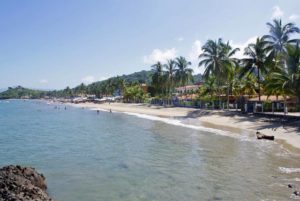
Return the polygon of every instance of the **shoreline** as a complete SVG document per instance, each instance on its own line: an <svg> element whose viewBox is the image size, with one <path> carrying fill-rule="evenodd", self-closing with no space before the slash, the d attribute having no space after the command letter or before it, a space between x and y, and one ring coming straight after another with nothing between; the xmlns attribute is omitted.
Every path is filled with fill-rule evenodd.
<svg viewBox="0 0 300 201"><path fill-rule="evenodd" d="M215 111L203 110L192 108L167 107L144 104L113 103L104 103L100 104L88 103L80 103L78 104L68 103L68 105L87 108L95 110L104 110L108 111L110 110L123 113L130 113L140 115L148 115L168 119L180 119L182 123L191 126L201 126L205 128L215 129L223 131L228 131L234 133L238 133L247 132L252 137L256 138L255 132L259 130L262 134L275 136L275 142L281 145L290 151L300 153L300 125L291 125L283 127L281 123L267 121L267 118L252 116L254 115L245 115L227 111Z"/></svg>

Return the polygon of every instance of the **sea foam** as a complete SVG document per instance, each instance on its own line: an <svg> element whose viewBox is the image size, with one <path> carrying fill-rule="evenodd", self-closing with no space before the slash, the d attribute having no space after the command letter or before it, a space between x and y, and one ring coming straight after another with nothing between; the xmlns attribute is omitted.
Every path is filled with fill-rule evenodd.
<svg viewBox="0 0 300 201"><path fill-rule="evenodd" d="M300 173L300 168L291 168L283 167L279 167L279 171L283 173L289 174L292 173Z"/></svg>

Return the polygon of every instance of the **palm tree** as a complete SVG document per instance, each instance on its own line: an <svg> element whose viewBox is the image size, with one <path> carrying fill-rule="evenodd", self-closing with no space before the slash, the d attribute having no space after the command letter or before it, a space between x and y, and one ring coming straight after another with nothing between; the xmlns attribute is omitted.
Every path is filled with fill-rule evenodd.
<svg viewBox="0 0 300 201"><path fill-rule="evenodd" d="M189 67L192 63L186 60L184 57L180 56L181 57L176 58L175 65L176 63L177 69L176 73L175 75L180 85L186 85L190 80L191 82L192 78L193 69L189 68L188 65Z"/></svg>
<svg viewBox="0 0 300 201"><path fill-rule="evenodd" d="M298 101L300 104L300 46L298 42L297 43L295 46L291 45L288 45L287 48L286 63L287 61L287 71L291 79L290 80L294 90L296 94L294 94L298 97Z"/></svg>
<svg viewBox="0 0 300 201"><path fill-rule="evenodd" d="M163 84L164 86L163 79L164 81L163 75L164 77L163 64L160 62L155 63L157 64L152 65L152 72L153 70L152 79L152 83L156 91L156 93L160 94L162 91L163 86L164 88Z"/></svg>
<svg viewBox="0 0 300 201"><path fill-rule="evenodd" d="M212 105L214 109L214 103L213 98L214 94L219 90L217 90L216 81L216 77L212 75L210 75L210 76L206 78L204 83L203 84L201 88L203 89L202 94L200 94L205 96L205 95L209 94L210 98L211 102L212 100Z"/></svg>
<svg viewBox="0 0 300 201"><path fill-rule="evenodd" d="M222 70L221 64L222 54L222 50L221 46L223 46L223 44L222 39L218 39L218 41L208 40L202 48L203 52L203 53L199 55L199 57L201 60L199 63L199 67L202 66L206 67L205 68L204 75L203 73L204 78L208 78L211 74L219 75Z"/></svg>
<svg viewBox="0 0 300 201"><path fill-rule="evenodd" d="M240 87L240 93L243 95L247 95L252 96L257 94L256 90L255 89L257 88L257 84L255 76L252 74L247 74L246 77L245 76L243 80L241 80Z"/></svg>
<svg viewBox="0 0 300 201"><path fill-rule="evenodd" d="M279 54L286 52L286 45L289 44L294 43L298 41L297 39L291 39L291 35L294 33L300 33L300 28L296 27L294 23L288 23L284 25L282 23L281 19L275 19L274 18L273 23L266 23L269 28L269 35L265 35L264 37L266 38L267 43L267 47L271 54L275 56L275 57Z"/></svg>
<svg viewBox="0 0 300 201"><path fill-rule="evenodd" d="M286 49L287 51L286 57L287 69L282 68L272 73L267 83L266 82L266 87L268 91L280 93L284 97L285 105L285 113L287 112L286 109L286 96L290 95L299 97L298 98L298 102L300 103L300 47L298 42L295 46L293 45L287 45Z"/></svg>
<svg viewBox="0 0 300 201"><path fill-rule="evenodd" d="M219 103L219 107L221 103L220 97L221 93L220 88L222 82L226 82L228 77L226 74L231 71L229 70L231 67L236 65L236 60L231 57L239 50L238 48L234 48L234 49L230 46L228 41L226 44L221 39L216 40L218 41L208 40L202 48L203 52L203 53L198 56L202 60L199 62L199 66L205 66L204 77L206 80L210 75L214 75L216 78L217 83L219 90L218 89Z"/></svg>
<svg viewBox="0 0 300 201"><path fill-rule="evenodd" d="M238 59L232 57L236 54L236 52L240 50L239 48L232 48L229 43L229 40L223 47L224 54L224 58L223 59L222 64L225 68L225 77L227 77L227 94L226 92L227 98L227 109L229 109L229 94L233 84L235 78L237 73L236 73L238 69Z"/></svg>
<svg viewBox="0 0 300 201"><path fill-rule="evenodd" d="M166 65L165 66L166 70L168 71L166 71L168 86L168 92L171 93L172 87L173 89L175 83L174 83L176 71L177 71L176 66L176 62L174 60L170 59L171 60L168 60Z"/></svg>
<svg viewBox="0 0 300 201"><path fill-rule="evenodd" d="M223 53L222 49L223 45L222 39L219 38L218 41L208 40L202 48L203 52L203 53L199 55L199 57L200 61L198 65L199 67L204 66L205 70L203 76L205 80L211 75L215 76L218 88L219 89L220 89L221 75L223 71L222 66L222 61ZM218 90L219 104L220 107L220 90Z"/></svg>
<svg viewBox="0 0 300 201"><path fill-rule="evenodd" d="M175 74L176 79L180 85L185 86L186 88L186 84L193 79L192 72L193 74L193 69L187 67L191 65L191 62L187 61L184 57L181 56L175 59L177 60L175 61L177 68L177 70ZM186 92L186 89L185 90Z"/></svg>
<svg viewBox="0 0 300 201"><path fill-rule="evenodd" d="M241 78L248 74L256 74L257 76L258 89L259 101L261 101L261 85L260 87L261 81L261 73L266 74L267 72L267 65L271 63L271 57L267 56L266 48L267 42L263 39L265 38L259 38L258 36L255 43L252 43L248 45L249 46L245 48L244 53L247 57L247 58L242 59L243 67L240 76Z"/></svg>

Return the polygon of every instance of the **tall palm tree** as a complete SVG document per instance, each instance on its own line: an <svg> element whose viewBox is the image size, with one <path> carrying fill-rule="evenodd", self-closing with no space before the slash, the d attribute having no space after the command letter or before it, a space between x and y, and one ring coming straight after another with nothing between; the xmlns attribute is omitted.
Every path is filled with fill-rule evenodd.
<svg viewBox="0 0 300 201"><path fill-rule="evenodd" d="M180 56L181 57L176 58L175 62L177 67L177 70L175 74L176 79L179 83L180 85L184 86L190 81L193 79L192 72L193 74L193 69L189 68L189 67L192 63L188 61L184 57Z"/></svg>
<svg viewBox="0 0 300 201"><path fill-rule="evenodd" d="M220 37L217 41L209 40L208 40L202 48L203 52L203 53L199 55L200 62L199 63L199 67L204 66L205 67L204 76L205 79L209 77L210 75L214 75L216 78L217 84L219 89L220 89L221 83L227 82L227 75L230 71L229 69L236 64L235 60L231 57L240 49L236 48L232 48L229 43L230 42L224 43ZM218 94L219 98L219 107L221 103L220 96L221 91L219 90Z"/></svg>
<svg viewBox="0 0 300 201"><path fill-rule="evenodd" d="M152 79L152 83L156 91L156 93L160 94L162 91L164 83L163 84L164 79L163 76L164 78L163 64L160 62L155 63L157 64L152 65L152 72L153 70Z"/></svg>
<svg viewBox="0 0 300 201"><path fill-rule="evenodd" d="M293 88L294 88L296 94L294 94L298 97L298 101L300 104L300 45L299 45L300 43L296 42L298 43L294 46L292 45L288 45L287 48L286 63L287 61L287 71L290 76Z"/></svg>
<svg viewBox="0 0 300 201"><path fill-rule="evenodd" d="M294 33L300 33L300 28L296 27L294 23L288 23L284 25L282 23L281 19L275 19L274 18L273 23L266 23L269 28L269 35L265 35L264 37L266 38L268 51L269 50L274 56L276 56L285 52L286 52L286 45L289 44L297 42L297 39L291 39L291 35Z"/></svg>
<svg viewBox="0 0 300 201"><path fill-rule="evenodd" d="M168 92L171 93L172 89L174 86L175 77L177 69L176 68L176 62L174 60L170 59L169 61L168 59L166 66L165 64L166 72L167 79L168 85Z"/></svg>
<svg viewBox="0 0 300 201"><path fill-rule="evenodd" d="M260 87L261 81L261 74L266 74L267 72L267 65L270 65L272 58L267 56L267 51L266 47L267 43L264 39L265 38L259 38L258 36L255 43L252 43L247 46L244 51L244 55L248 57L242 59L243 68L242 68L241 72L240 77L243 77L248 74L256 74L257 76L258 90L259 101L261 101L261 85Z"/></svg>
<svg viewBox="0 0 300 201"><path fill-rule="evenodd" d="M204 78L208 78L211 74L219 75L222 70L221 60L222 60L223 55L222 48L223 44L222 39L218 39L218 41L208 40L202 48L203 52L203 53L199 55L199 59L201 59L201 61L199 63L199 67L202 66L206 67L205 68L204 75L203 73Z"/></svg>
<svg viewBox="0 0 300 201"><path fill-rule="evenodd" d="M298 102L300 102L300 47L298 42L294 47L294 45L290 45L286 46L287 50L286 60L288 69L281 68L271 74L270 78L266 84L266 88L270 91L275 91L281 93L284 97L285 100L287 95L297 96L298 98Z"/></svg>
<svg viewBox="0 0 300 201"><path fill-rule="evenodd" d="M193 69L192 69L188 67L192 64L191 62L186 60L184 57L180 56L181 57L176 58L175 62L177 67L177 70L175 74L175 78L176 80L179 84L180 85L185 87L185 93L186 91L186 85L188 82L193 80L193 75L192 77Z"/></svg>
<svg viewBox="0 0 300 201"><path fill-rule="evenodd" d="M199 57L200 61L198 65L199 67L204 66L205 68L203 76L205 80L206 79L211 75L215 76L218 88L219 89L220 89L221 79L221 75L223 72L222 63L222 59L224 55L223 50L224 43L223 42L219 37L218 41L209 40L205 43L203 47L202 46L203 53L199 55ZM220 90L218 90L219 103L219 107L221 103L220 98Z"/></svg>
<svg viewBox="0 0 300 201"><path fill-rule="evenodd" d="M236 52L240 50L239 48L232 48L229 43L229 41L223 46L224 56L222 63L225 69L225 77L227 78L226 83L227 81L227 94L226 92L227 100L227 109L229 109L229 94L233 85L234 80L236 76L238 68L238 59L233 57L236 53Z"/></svg>

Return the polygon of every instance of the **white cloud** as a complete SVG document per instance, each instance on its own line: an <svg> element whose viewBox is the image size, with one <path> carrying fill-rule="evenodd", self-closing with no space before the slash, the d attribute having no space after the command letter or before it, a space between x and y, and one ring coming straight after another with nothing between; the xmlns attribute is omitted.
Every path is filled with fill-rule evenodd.
<svg viewBox="0 0 300 201"><path fill-rule="evenodd" d="M95 77L90 75L83 77L81 81L85 84L89 84L95 82Z"/></svg>
<svg viewBox="0 0 300 201"><path fill-rule="evenodd" d="M238 43L233 43L235 42L231 41L231 46L234 48L238 48L241 50L237 52L236 51L235 57L238 58L245 58L244 54L243 56L244 50L248 45L248 44L253 43L255 43L257 38L257 36L252 36L254 37L249 38L247 41Z"/></svg>
<svg viewBox="0 0 300 201"><path fill-rule="evenodd" d="M185 39L182 37L178 37L176 40L179 42L183 41Z"/></svg>
<svg viewBox="0 0 300 201"><path fill-rule="evenodd" d="M293 15L290 15L288 19L291 21L295 21L295 20L299 19L299 15L295 14L291 14Z"/></svg>
<svg viewBox="0 0 300 201"><path fill-rule="evenodd" d="M150 55L146 56L144 56L143 61L147 64L153 64L159 61L161 62L165 62L169 59L173 59L177 56L177 52L176 48L170 48L172 49L167 49L163 50L159 49L154 49Z"/></svg>
<svg viewBox="0 0 300 201"><path fill-rule="evenodd" d="M203 70L201 66L199 69L198 65L199 59L198 59L200 54L203 52L202 49L202 44L200 40L196 40L195 42L194 40L194 44L193 42L192 48L188 56L188 60L192 62L192 67L194 71L195 74L196 72L196 74L201 72L202 74Z"/></svg>
<svg viewBox="0 0 300 201"><path fill-rule="evenodd" d="M44 79L41 79L39 82L42 84L48 84L48 80Z"/></svg>
<svg viewBox="0 0 300 201"><path fill-rule="evenodd" d="M276 19L280 18L284 16L284 13L279 6L274 6L273 9L272 15L272 19Z"/></svg>

